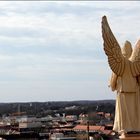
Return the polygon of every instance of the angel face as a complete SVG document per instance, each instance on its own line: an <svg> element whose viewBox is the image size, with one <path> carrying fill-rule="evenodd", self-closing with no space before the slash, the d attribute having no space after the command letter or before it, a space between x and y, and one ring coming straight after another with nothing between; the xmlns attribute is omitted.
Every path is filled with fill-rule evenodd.
<svg viewBox="0 0 140 140"><path fill-rule="evenodd" d="M128 41L126 41L123 48L122 47L122 52L123 56L127 58L128 59L129 59L132 53L132 46L130 42Z"/></svg>

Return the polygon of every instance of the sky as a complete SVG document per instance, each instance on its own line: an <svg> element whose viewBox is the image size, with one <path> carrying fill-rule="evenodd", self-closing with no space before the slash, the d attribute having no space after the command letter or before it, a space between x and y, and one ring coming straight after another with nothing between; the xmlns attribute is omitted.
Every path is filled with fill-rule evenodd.
<svg viewBox="0 0 140 140"><path fill-rule="evenodd" d="M37 101L41 102L50 101L64 101L87 100L93 100L116 99L116 93L113 93L109 87L108 89L108 83L111 73L103 47L103 42L101 32L101 20L103 15L106 15L112 30L121 47L126 40L129 40L133 46L140 36L140 1L61 1L4 1L0 1L0 102L32 102Z"/></svg>

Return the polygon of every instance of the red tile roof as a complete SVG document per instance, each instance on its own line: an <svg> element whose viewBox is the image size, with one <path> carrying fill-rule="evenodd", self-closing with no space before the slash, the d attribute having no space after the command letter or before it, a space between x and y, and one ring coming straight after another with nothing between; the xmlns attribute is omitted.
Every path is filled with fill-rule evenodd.
<svg viewBox="0 0 140 140"><path fill-rule="evenodd" d="M112 130L105 130L105 126L89 126L89 131L98 131L108 135L109 134L111 134ZM80 131L87 131L87 125L78 125L74 127L73 130Z"/></svg>
<svg viewBox="0 0 140 140"><path fill-rule="evenodd" d="M104 130L104 126L89 126L89 131L95 131L100 130ZM87 125L78 125L73 128L75 130L85 130L86 132L87 128Z"/></svg>

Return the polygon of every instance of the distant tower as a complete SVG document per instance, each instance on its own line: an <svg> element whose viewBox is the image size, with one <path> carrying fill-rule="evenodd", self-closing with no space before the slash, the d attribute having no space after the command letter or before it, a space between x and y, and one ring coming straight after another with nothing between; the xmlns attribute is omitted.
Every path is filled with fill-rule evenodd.
<svg viewBox="0 0 140 140"><path fill-rule="evenodd" d="M18 112L20 115L20 104L18 104Z"/></svg>
<svg viewBox="0 0 140 140"><path fill-rule="evenodd" d="M97 112L99 108L99 107L97 104L96 109Z"/></svg>

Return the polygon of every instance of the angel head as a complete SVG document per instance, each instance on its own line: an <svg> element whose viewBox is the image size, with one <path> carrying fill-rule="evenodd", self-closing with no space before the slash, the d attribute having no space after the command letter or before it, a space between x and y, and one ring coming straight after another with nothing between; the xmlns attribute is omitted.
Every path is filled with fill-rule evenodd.
<svg viewBox="0 0 140 140"><path fill-rule="evenodd" d="M132 46L130 42L128 41L127 40L124 44L124 45L121 51L122 51L123 56L128 59L129 59L131 55L133 50L132 51Z"/></svg>

